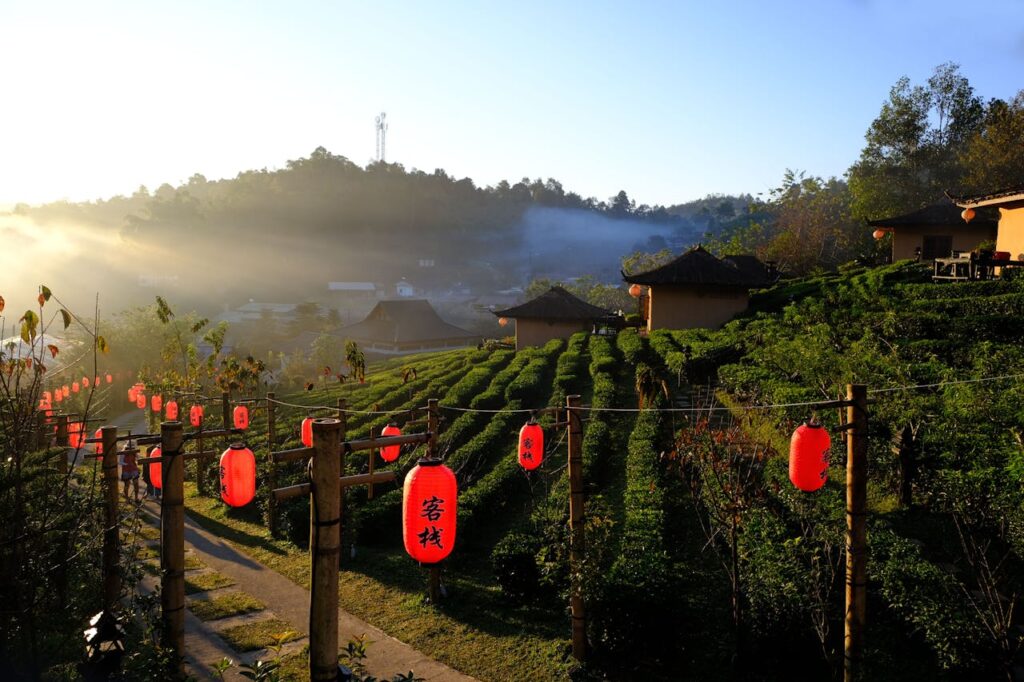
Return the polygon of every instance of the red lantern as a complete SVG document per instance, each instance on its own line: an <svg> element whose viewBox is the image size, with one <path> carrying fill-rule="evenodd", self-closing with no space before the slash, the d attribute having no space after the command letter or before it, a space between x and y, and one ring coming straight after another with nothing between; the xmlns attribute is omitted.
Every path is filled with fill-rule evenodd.
<svg viewBox="0 0 1024 682"><path fill-rule="evenodd" d="M190 409L190 422L193 427L197 428L201 426L203 421L203 407L200 405L193 405Z"/></svg>
<svg viewBox="0 0 1024 682"><path fill-rule="evenodd" d="M629 287L628 292L631 297L638 298L642 292L642 287L638 284L634 283Z"/></svg>
<svg viewBox="0 0 1024 682"><path fill-rule="evenodd" d="M525 470L531 471L539 467L543 463L544 449L544 434L541 426L535 422L530 421L521 428L519 435L518 462Z"/></svg>
<svg viewBox="0 0 1024 682"><path fill-rule="evenodd" d="M70 390L68 386L69 385L63 385L61 389L64 398L68 398L70 395Z"/></svg>
<svg viewBox="0 0 1024 682"><path fill-rule="evenodd" d="M94 377L94 386L98 387L100 385L101 381L99 376L98 375Z"/></svg>
<svg viewBox="0 0 1024 682"><path fill-rule="evenodd" d="M302 420L300 431L300 436L302 444L307 447L312 447L312 424L314 420L312 417L308 417Z"/></svg>
<svg viewBox="0 0 1024 682"><path fill-rule="evenodd" d="M83 443L84 424L81 422L70 422L68 425L68 433L69 445L74 448L80 448Z"/></svg>
<svg viewBox="0 0 1024 682"><path fill-rule="evenodd" d="M179 414L179 410L177 402L173 400L171 400L166 403L165 408L165 413L167 421L177 421Z"/></svg>
<svg viewBox="0 0 1024 682"><path fill-rule="evenodd" d="M440 562L451 553L456 537L458 490L455 474L439 460L421 459L405 478L403 496L403 540L406 551L416 561L428 564Z"/></svg>
<svg viewBox="0 0 1024 682"><path fill-rule="evenodd" d="M146 397L141 391L136 393L136 404L137 408L141 409L145 409L146 405Z"/></svg>
<svg viewBox="0 0 1024 682"><path fill-rule="evenodd" d="M877 229L871 234L875 240L881 240L887 234L887 230L881 229Z"/></svg>
<svg viewBox="0 0 1024 682"><path fill-rule="evenodd" d="M78 382L73 382L71 389L72 392L77 393L80 391L80 386Z"/></svg>
<svg viewBox="0 0 1024 682"><path fill-rule="evenodd" d="M966 208L962 211L961 216L965 223L969 223L975 216L975 211L971 208Z"/></svg>
<svg viewBox="0 0 1024 682"><path fill-rule="evenodd" d="M242 444L232 444L221 456L220 465L221 497L228 506L239 507L246 505L254 499L256 490L256 464L253 452Z"/></svg>
<svg viewBox="0 0 1024 682"><path fill-rule="evenodd" d="M83 377L82 382L82 387L84 388L88 388L90 384L89 378L87 377Z"/></svg>
<svg viewBox="0 0 1024 682"><path fill-rule="evenodd" d="M111 384L113 381L113 377L112 375L108 373L105 378L107 384Z"/></svg>
<svg viewBox="0 0 1024 682"><path fill-rule="evenodd" d="M162 411L163 407L163 403L162 396L158 395L154 395L151 399L150 404L152 411L158 413Z"/></svg>
<svg viewBox="0 0 1024 682"><path fill-rule="evenodd" d="M156 489L162 489L162 462L152 462L148 464L148 470L150 482ZM158 458L162 456L162 451L160 446L156 446L148 449L148 457L154 458Z"/></svg>
<svg viewBox="0 0 1024 682"><path fill-rule="evenodd" d="M234 408L233 417L234 427L237 429L244 430L248 428L249 424L249 413L248 408L244 405L239 405Z"/></svg>
<svg viewBox="0 0 1024 682"><path fill-rule="evenodd" d="M393 462L399 457L401 446L399 445L383 446L380 450L381 458L388 463ZM401 436L401 430L395 424L389 424L382 429L381 437Z"/></svg>
<svg viewBox="0 0 1024 682"><path fill-rule="evenodd" d="M96 454L103 454L103 446L101 440L94 444ZM102 439L102 428L95 430L94 437L95 439Z"/></svg>
<svg viewBox="0 0 1024 682"><path fill-rule="evenodd" d="M43 392L42 399L46 402L48 403L52 401L52 396L51 392L47 390Z"/></svg>
<svg viewBox="0 0 1024 682"><path fill-rule="evenodd" d="M817 423L804 423L794 431L791 440L789 467L790 481L800 490L810 492L820 489L827 480L831 441L827 430Z"/></svg>
<svg viewBox="0 0 1024 682"><path fill-rule="evenodd" d="M128 389L128 400L133 403L136 402L137 393L138 391L137 387L133 386Z"/></svg>
<svg viewBox="0 0 1024 682"><path fill-rule="evenodd" d="M62 402L63 398L63 393L61 390L57 390L54 395L54 401L58 403Z"/></svg>
<svg viewBox="0 0 1024 682"><path fill-rule="evenodd" d="M503 317L499 317L498 320L498 324L502 327L508 326L507 325L509 320L507 318Z"/></svg>

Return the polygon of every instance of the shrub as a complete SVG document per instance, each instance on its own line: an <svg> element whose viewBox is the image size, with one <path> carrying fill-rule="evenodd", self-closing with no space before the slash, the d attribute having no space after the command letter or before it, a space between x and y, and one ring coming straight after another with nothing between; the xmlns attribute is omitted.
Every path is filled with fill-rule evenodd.
<svg viewBox="0 0 1024 682"><path fill-rule="evenodd" d="M506 596L516 599L530 599L536 596L539 590L539 574L536 558L540 545L539 541L532 536L517 532L513 532L501 539L491 552L491 563L493 571L499 585Z"/></svg>

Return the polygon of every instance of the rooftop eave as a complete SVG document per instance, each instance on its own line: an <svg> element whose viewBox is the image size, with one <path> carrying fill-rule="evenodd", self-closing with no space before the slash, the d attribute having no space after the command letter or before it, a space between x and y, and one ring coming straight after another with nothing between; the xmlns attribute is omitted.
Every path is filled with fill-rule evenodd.
<svg viewBox="0 0 1024 682"><path fill-rule="evenodd" d="M1024 203L1024 191L1004 194L993 194L958 197L945 193L958 207L965 208L974 208L990 206L998 206L1015 203Z"/></svg>

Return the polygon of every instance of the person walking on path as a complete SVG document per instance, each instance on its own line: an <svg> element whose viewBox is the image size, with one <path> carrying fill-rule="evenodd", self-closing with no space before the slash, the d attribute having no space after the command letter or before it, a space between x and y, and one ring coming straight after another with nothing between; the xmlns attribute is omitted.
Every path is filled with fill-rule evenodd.
<svg viewBox="0 0 1024 682"><path fill-rule="evenodd" d="M129 483L131 483L134 489L134 499L137 505L140 501L139 480L140 474L139 467L137 463L137 450L129 446L123 449L119 454L119 463L121 467L121 479L123 482L123 494L126 501L130 501L129 494Z"/></svg>

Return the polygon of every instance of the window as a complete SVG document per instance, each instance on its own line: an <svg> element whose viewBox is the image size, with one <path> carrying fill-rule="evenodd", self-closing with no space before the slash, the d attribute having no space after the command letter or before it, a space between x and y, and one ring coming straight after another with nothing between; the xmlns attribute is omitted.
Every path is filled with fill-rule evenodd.
<svg viewBox="0 0 1024 682"><path fill-rule="evenodd" d="M945 258L950 256L952 252L952 243L953 239L951 235L943 235L939 236L924 236L921 256L922 260L933 260L937 258Z"/></svg>

